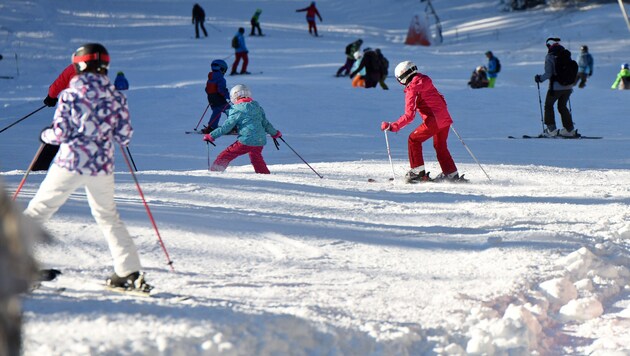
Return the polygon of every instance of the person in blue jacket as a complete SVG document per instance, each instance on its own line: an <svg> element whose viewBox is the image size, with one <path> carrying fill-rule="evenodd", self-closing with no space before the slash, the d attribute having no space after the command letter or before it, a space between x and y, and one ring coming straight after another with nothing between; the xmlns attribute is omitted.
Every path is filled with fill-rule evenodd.
<svg viewBox="0 0 630 356"><path fill-rule="evenodd" d="M592 55L588 51L588 46L584 45L581 47L581 51L580 56L577 62L578 64L578 72L575 83L574 85L578 85L579 88L584 88L588 77L590 77L593 73L593 69L594 63Z"/></svg>
<svg viewBox="0 0 630 356"><path fill-rule="evenodd" d="M497 77L498 72L500 71L500 67L499 60L495 57L491 51L487 51L485 54L488 59L487 70L488 84L487 88L494 88Z"/></svg>
<svg viewBox="0 0 630 356"><path fill-rule="evenodd" d="M115 80L114 85L117 90L127 90L129 89L129 85L128 81L125 77L123 71L118 71Z"/></svg>
<svg viewBox="0 0 630 356"><path fill-rule="evenodd" d="M232 46L235 50L235 60L232 66L232 70L230 75L243 74L252 74L247 71L248 61L248 50L245 44L245 40L243 35L245 31L244 27L240 27L234 37ZM240 73L237 73L237 68L239 63L242 58L243 60L243 64Z"/></svg>
<svg viewBox="0 0 630 356"><path fill-rule="evenodd" d="M239 84L232 88L230 92L230 99L233 105L229 113L228 119L220 126L209 134L203 135L203 141L212 142L219 137L228 134L235 128L238 132L237 141L232 144L219 154L210 168L211 171L224 171L232 160L247 153L256 173L263 174L269 174L270 172L262 156L262 151L267 142L266 135L269 134L275 139L282 137L281 131L275 129L267 119L264 111L260 104L252 99L251 91L245 85Z"/></svg>
<svg viewBox="0 0 630 356"><path fill-rule="evenodd" d="M211 72L208 73L208 78L205 89L207 96L208 102L212 110L212 113L208 122L207 126L202 129L202 134L207 134L218 127L219 121L222 113L226 112L230 109L230 105L228 101L229 97L229 93L227 89L226 82L224 75L228 69L227 63L224 60L218 59L211 62Z"/></svg>

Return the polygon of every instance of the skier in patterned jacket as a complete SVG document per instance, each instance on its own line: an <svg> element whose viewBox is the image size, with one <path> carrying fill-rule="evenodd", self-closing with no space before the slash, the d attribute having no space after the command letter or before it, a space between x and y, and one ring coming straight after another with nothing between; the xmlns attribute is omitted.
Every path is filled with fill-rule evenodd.
<svg viewBox="0 0 630 356"><path fill-rule="evenodd" d="M256 173L263 174L269 174L270 172L262 156L262 151L267 142L266 135L269 134L275 139L282 136L279 130L276 130L273 126L266 118L264 111L258 102L254 101L251 97L251 91L244 85L239 84L232 88L230 92L230 99L233 105L229 113L228 119L219 127L209 134L204 135L203 140L208 142L212 142L219 137L230 133L236 127L238 132L237 141L220 153L210 168L211 171L224 171L232 160L244 154L248 154Z"/></svg>
<svg viewBox="0 0 630 356"><path fill-rule="evenodd" d="M408 137L408 151L411 170L407 174L405 178L408 183L418 182L431 180L429 173L425 171L422 149L422 143L433 137L433 143L442 172L435 180L458 181L466 181L458 173L457 168L447 147L447 141L450 127L453 121L448 111L446 102L442 94L435 88L430 77L418 72L417 67L413 62L405 61L398 64L395 69L395 75L400 84L405 85L405 112L396 122L382 122L381 131L389 130L396 133L414 120L417 110L424 121Z"/></svg>
<svg viewBox="0 0 630 356"><path fill-rule="evenodd" d="M128 144L133 133L128 112L126 97L114 88L107 76L109 57L107 50L101 44L89 43L78 48L71 58L78 74L70 82L69 88L61 92L51 128L44 129L41 134L41 140L46 143L60 145L60 149L40 187L24 213L41 223L47 221L66 201L77 188L84 187L93 216L106 237L114 263L114 273L106 282L111 286L148 291L151 287L144 282L144 276L140 272L141 266L136 247L126 227L120 219L114 199L114 143Z"/></svg>

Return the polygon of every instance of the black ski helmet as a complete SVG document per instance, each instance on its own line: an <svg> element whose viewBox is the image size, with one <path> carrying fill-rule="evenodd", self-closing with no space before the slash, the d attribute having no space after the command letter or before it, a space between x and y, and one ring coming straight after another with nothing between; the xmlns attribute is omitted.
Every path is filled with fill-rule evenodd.
<svg viewBox="0 0 630 356"><path fill-rule="evenodd" d="M223 74L225 74L226 73L228 69L228 65L227 64L224 60L218 59L213 61L212 60L211 67L212 71L219 71Z"/></svg>
<svg viewBox="0 0 630 356"><path fill-rule="evenodd" d="M98 43L87 43L78 48L74 53L72 57L72 62L74 65L77 73L92 72L102 74L106 74L109 66L110 58L107 49L102 45Z"/></svg>
<svg viewBox="0 0 630 356"><path fill-rule="evenodd" d="M588 47L587 45L583 45L582 47L581 45L581 51L584 52L588 52Z"/></svg>

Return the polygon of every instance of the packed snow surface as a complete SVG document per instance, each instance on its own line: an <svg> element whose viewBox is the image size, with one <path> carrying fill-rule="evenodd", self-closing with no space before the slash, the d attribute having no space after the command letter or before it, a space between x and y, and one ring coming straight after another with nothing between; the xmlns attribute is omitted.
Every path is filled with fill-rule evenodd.
<svg viewBox="0 0 630 356"><path fill-rule="evenodd" d="M171 271L129 170L118 152L116 174L118 208L138 246L149 282L156 285L152 299L105 292L102 284L112 269L107 245L92 218L83 192L78 190L46 226L55 241L37 248L36 254L43 266L62 269L63 275L24 298L24 349L26 355L136 354L194 355L198 354L259 355L560 354L630 355L630 193L628 96L630 92L609 89L622 63L630 61L630 35L616 3L560 10L540 8L524 12L502 12L498 1L446 0L432 2L444 26L444 43L428 47L403 45L413 13L424 15L424 4L414 0L320 0L319 38L309 35L303 13L295 13L309 1L207 1L200 4L206 9L208 38L195 39L190 19L192 3L172 0L94 1L4 0L0 5L0 76L14 77L0 81L0 126L5 127L40 107L50 84L67 64L74 49L86 42L102 42L111 54L110 77L123 70L131 84L127 94L135 133L130 149L138 169L136 174L176 271ZM407 170L407 137L421 118L396 134L388 133L394 170L389 163L381 121L393 121L403 113L403 88L391 77L387 80L390 90L352 88L348 79L333 76L345 60L344 46L360 37L365 47L380 48L390 62L390 74L399 61L414 60L444 95L465 148L454 133L448 141L459 171L471 180L469 184L432 183L407 185L401 180ZM252 76L227 76L228 85L247 84L275 127L284 133L279 151L270 143L263 152L272 175L255 175L247 157L236 159L225 173L208 172L208 162L235 139L232 135L218 139L216 148L202 143L200 135L190 135L207 105L204 86L212 59L233 60L230 41L239 26L247 28L256 7L263 10L260 19L264 37L246 37ZM580 140L507 139L541 132L539 92L544 102L547 82L538 90L532 77L543 72L546 37L559 36L576 57L582 44L588 45L595 60L594 76L571 96L572 117L580 133L604 139ZM0 134L0 171L9 194L14 192L39 145L39 132L51 122L53 109L47 108ZM466 84L474 67L486 64L485 51L492 50L503 65L494 89L471 90ZM24 207L35 193L45 174L35 172L29 176L17 202ZM440 173L430 141L424 144L427 169L434 175ZM290 147L302 156L323 179L302 162Z"/></svg>

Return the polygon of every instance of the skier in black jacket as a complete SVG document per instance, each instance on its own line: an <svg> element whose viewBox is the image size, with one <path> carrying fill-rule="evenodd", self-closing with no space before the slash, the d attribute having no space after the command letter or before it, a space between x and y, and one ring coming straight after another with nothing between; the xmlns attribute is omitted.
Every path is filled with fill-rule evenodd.
<svg viewBox="0 0 630 356"><path fill-rule="evenodd" d="M350 74L350 78L352 78L364 68L366 69L365 80L365 88L374 88L379 82L382 78L382 68L378 54L369 47L364 50L363 57L358 68Z"/></svg>
<svg viewBox="0 0 630 356"><path fill-rule="evenodd" d="M362 39L359 39L347 45L345 49L346 61L344 65L339 68L336 74L337 77L343 76L347 76L350 72L353 64L356 61L354 57L354 53L359 50L363 42Z"/></svg>
<svg viewBox="0 0 630 356"><path fill-rule="evenodd" d="M195 32L196 38L199 38L199 28L200 26L206 38L208 35L204 25L205 17L206 17L205 12L202 7L198 4L197 3L193 6L192 15L192 23L195 24Z"/></svg>

